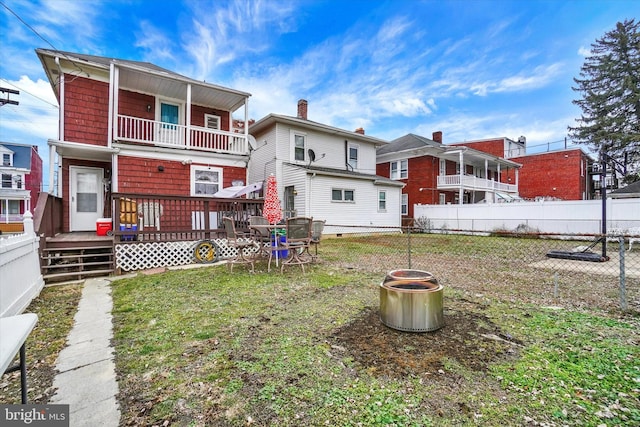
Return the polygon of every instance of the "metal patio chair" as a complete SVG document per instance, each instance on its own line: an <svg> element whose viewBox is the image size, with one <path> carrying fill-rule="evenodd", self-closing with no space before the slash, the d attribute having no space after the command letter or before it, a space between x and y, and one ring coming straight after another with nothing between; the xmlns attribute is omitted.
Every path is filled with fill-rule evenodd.
<svg viewBox="0 0 640 427"><path fill-rule="evenodd" d="M260 250L260 245L249 234L239 233L236 231L233 219L228 217L222 217L223 227L227 237L227 246L236 250L237 252L234 258L228 260L228 264L230 267L230 271L233 272L233 264L251 264L251 272L254 272L254 264L256 256L256 252Z"/></svg>

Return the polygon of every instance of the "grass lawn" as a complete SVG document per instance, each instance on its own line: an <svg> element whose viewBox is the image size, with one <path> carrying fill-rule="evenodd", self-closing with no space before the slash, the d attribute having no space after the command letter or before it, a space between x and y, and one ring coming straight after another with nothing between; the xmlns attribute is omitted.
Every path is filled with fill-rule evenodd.
<svg viewBox="0 0 640 427"><path fill-rule="evenodd" d="M445 327L435 332L419 334L396 331L383 326L378 318L380 269L387 268L377 252L365 247L352 261L338 262L341 249L328 242L321 249L324 262L310 268L304 276L298 268L270 274L260 265L255 275L238 266L231 275L223 265L117 280L113 285L116 358L123 425L243 426L248 425L334 426L525 425L640 425L640 318L635 311L624 313L612 308L585 307L567 296L550 299L548 290L535 293L530 290L541 285L540 277L529 279L517 271L493 271L484 278L482 292L445 270ZM478 272L483 273L490 258L480 259L474 251ZM590 281L581 278L579 292L588 292ZM485 285L510 280L508 293L505 287ZM351 242L350 254L357 253L358 245Z"/></svg>

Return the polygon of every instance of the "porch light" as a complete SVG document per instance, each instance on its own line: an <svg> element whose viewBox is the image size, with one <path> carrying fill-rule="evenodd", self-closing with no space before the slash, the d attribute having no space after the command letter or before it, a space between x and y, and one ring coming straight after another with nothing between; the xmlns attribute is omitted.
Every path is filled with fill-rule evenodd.
<svg viewBox="0 0 640 427"><path fill-rule="evenodd" d="M147 110L147 112L151 112L151 108L152 108L150 104L147 104L146 108Z"/></svg>

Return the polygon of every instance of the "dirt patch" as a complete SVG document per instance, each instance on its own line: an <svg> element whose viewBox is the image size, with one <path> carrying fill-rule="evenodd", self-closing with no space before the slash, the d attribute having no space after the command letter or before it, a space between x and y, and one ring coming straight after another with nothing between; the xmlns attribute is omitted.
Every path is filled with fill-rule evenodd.
<svg viewBox="0 0 640 427"><path fill-rule="evenodd" d="M484 315L468 311L444 311L445 326L436 331L420 333L399 331L386 326L380 321L378 308L367 308L357 319L340 329L333 337L332 351L351 358L360 367L367 370L372 375L398 378L408 375L420 376L432 374L443 373L446 361L463 366L472 371L485 372L490 364L508 360L517 356L521 343L504 333Z"/></svg>

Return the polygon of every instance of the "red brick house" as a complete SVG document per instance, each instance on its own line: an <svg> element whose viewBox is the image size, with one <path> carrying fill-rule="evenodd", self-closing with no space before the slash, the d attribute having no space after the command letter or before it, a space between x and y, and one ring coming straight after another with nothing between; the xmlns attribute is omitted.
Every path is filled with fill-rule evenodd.
<svg viewBox="0 0 640 427"><path fill-rule="evenodd" d="M542 153L526 154L526 141L523 136L517 141L502 137L490 139L451 144L453 146L465 146L513 161L522 165L519 171L519 196L526 199L547 198L566 200L585 200L593 198L594 185L590 171L593 160L579 148L572 148ZM507 171L503 176L504 182L515 182L516 177L512 171Z"/></svg>
<svg viewBox="0 0 640 427"><path fill-rule="evenodd" d="M495 202L504 199L518 198L518 171L520 164L514 161L505 159L500 156L467 147L460 147L442 144L442 132L434 132L431 139L412 134L398 138L377 150L376 156L377 160L376 174L406 183L402 196L401 210L404 219L413 218L413 204L448 204L479 203L485 201ZM506 176L507 172L514 177L510 183Z"/></svg>
<svg viewBox="0 0 640 427"><path fill-rule="evenodd" d="M94 231L99 218L112 216L111 197L111 193L128 193L177 196L210 197L217 191L240 181L246 182L246 170L250 149L247 114L248 93L189 78L148 63L37 48L37 53L60 105L59 136L50 140L50 166L49 187L52 194L62 197L63 211L63 231ZM234 129L234 114L238 110L243 117L241 129Z"/></svg>
<svg viewBox="0 0 640 427"><path fill-rule="evenodd" d="M0 142L0 153L2 160L0 167L1 182L0 189L0 231L7 232L21 232L24 213L28 211L33 213L42 187L42 160L39 155L37 146Z"/></svg>

